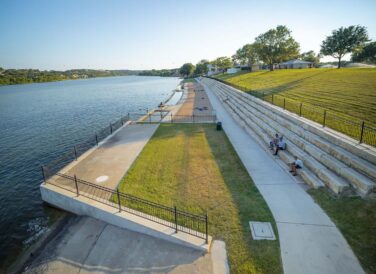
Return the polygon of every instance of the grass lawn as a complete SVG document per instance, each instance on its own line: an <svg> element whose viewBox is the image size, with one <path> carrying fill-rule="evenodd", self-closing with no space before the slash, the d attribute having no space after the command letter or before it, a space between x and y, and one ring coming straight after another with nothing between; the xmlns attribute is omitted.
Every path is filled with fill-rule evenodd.
<svg viewBox="0 0 376 274"><path fill-rule="evenodd" d="M326 115L326 125L331 128L344 133L358 140L361 132L361 122L365 120L365 125L371 127L376 127L376 68L344 68L342 69L292 69L269 71L261 71L249 73L241 73L233 75L224 74L215 77L246 90L251 93L255 91L265 95L264 99L271 102L272 100L271 94L274 94L274 104L283 107L284 103L284 98L286 98L285 109L299 114L300 110L300 103L303 102L302 112L302 116L315 121L319 123L323 123L324 109L329 110ZM375 132L367 128L364 132L364 142L376 146ZM336 117L345 118L348 122L340 120Z"/></svg>
<svg viewBox="0 0 376 274"><path fill-rule="evenodd" d="M193 78L185 78L187 79L183 79L180 83L180 84L189 83L194 83L197 81Z"/></svg>
<svg viewBox="0 0 376 274"><path fill-rule="evenodd" d="M223 131L216 131L214 125L172 124L161 124L128 172L119 187L121 191L159 203L170 206L176 205L178 209L185 210L192 213L203 214L207 212L209 221L209 234L216 239L223 239L226 243L231 273L282 273L279 243L278 241L253 241L248 224L250 220L271 222L276 233L276 226L270 210L255 186Z"/></svg>
<svg viewBox="0 0 376 274"><path fill-rule="evenodd" d="M367 273L376 273L376 200L372 199L363 199L359 197L336 197L328 192L325 188L320 190L310 190L308 191L318 204L323 208L340 230L352 248Z"/></svg>

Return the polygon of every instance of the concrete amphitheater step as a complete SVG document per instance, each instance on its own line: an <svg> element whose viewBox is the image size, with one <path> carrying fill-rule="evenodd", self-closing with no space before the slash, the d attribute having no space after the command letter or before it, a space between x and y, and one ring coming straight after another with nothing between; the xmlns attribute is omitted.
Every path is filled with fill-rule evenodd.
<svg viewBox="0 0 376 274"><path fill-rule="evenodd" d="M344 163L329 155L324 151L303 139L294 132L294 131L286 129L283 125L281 121L276 122L260 111L251 103L247 104L239 98L232 96L229 91L228 93L224 92L225 96L231 96L231 100L235 100L237 105L241 106L250 113L268 124L275 132L279 132L294 144L309 155L341 177L342 177L351 183L362 195L367 194L375 188L375 184L372 180L360 173L352 169ZM274 136L272 132L270 136Z"/></svg>
<svg viewBox="0 0 376 274"><path fill-rule="evenodd" d="M263 144L267 145L269 144L270 136L261 128L254 123L250 126L249 121L244 120L242 116L238 113L236 109L232 108L234 107L225 103L224 105L230 113L239 123L250 135L254 135L255 132L259 139ZM320 188L326 185L316 176L312 172L307 169L303 169L299 171L299 173L304 181L309 185L315 188ZM285 151L281 151L280 156L281 160L287 165L293 161L293 156L289 152ZM217 95L221 101L226 101L226 97L221 96L221 94L217 94Z"/></svg>
<svg viewBox="0 0 376 274"><path fill-rule="evenodd" d="M332 144L327 141L319 136L307 131L296 125L292 122L272 113L256 100L250 100L250 98L245 98L239 94L234 93L235 96L247 103L272 119L285 128L293 132L308 142L311 143L339 161L343 162L346 166L351 167L369 177L374 181L376 181L376 169L374 165L355 155L338 146ZM363 175L363 180L367 180Z"/></svg>
<svg viewBox="0 0 376 274"><path fill-rule="evenodd" d="M370 146L363 144L358 144L356 140L354 140L347 136L327 129L316 123L307 119L300 117L295 114L263 101L248 94L233 88L227 85L218 82L214 84L217 88L219 86L226 89L234 92L247 99L257 103L261 105L266 109L294 124L305 131L312 133L317 136L320 137L332 145L339 147L349 152L353 155L365 160L371 164L376 165L376 149ZM217 82L214 80L208 80L211 81Z"/></svg>
<svg viewBox="0 0 376 274"><path fill-rule="evenodd" d="M340 193L349 187L349 184L344 180L332 172L320 163L297 146L291 142L287 141L287 149L290 153L299 157L304 160L305 166L309 169L313 171L320 179L336 193ZM224 92L217 89L217 92L219 92L222 100L228 105L232 108L233 112L237 113L237 118L243 118L243 123L244 123L253 130L257 132L258 134L264 141L267 145L273 135L276 131L261 119L253 115L249 112L242 108L238 108L237 104L231 101L233 100L227 98L231 96L231 94L225 94ZM311 177L306 176L310 179ZM258 128L254 125L256 124ZM306 182L310 184L310 182Z"/></svg>

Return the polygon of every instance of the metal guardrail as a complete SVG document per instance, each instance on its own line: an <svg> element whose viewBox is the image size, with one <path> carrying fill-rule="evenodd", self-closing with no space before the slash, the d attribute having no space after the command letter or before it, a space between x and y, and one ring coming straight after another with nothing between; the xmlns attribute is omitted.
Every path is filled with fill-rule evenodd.
<svg viewBox="0 0 376 274"><path fill-rule="evenodd" d="M176 233L179 231L204 239L208 244L208 215L197 215L177 209L176 206L170 207L159 204L140 198L121 192L118 190L114 190L77 178L76 175L71 176L57 172L55 175L55 180L45 180L45 183L51 184L58 187L85 197L118 209L119 209L119 212L123 211L174 229ZM48 172L46 168L42 167L43 173Z"/></svg>
<svg viewBox="0 0 376 274"><path fill-rule="evenodd" d="M44 175L46 180L47 179L52 176L71 162L75 160L84 153L91 148L99 145L99 143L112 134L128 121L135 121L138 123L160 123L167 115L170 119L166 123L216 123L216 115L173 115L166 112L162 113L130 113L104 128L100 130L94 135L85 141L75 145L69 150L44 166L45 170Z"/></svg>
<svg viewBox="0 0 376 274"><path fill-rule="evenodd" d="M161 123L159 122L168 123L215 123L217 118L216 115L176 115L169 112L165 112L161 112L147 113L148 114L142 113L129 113L129 119L138 123ZM166 120L163 119L166 118Z"/></svg>
<svg viewBox="0 0 376 274"><path fill-rule="evenodd" d="M208 220L207 215L203 216L193 214L180 210L175 207L168 207L127 194L85 181L74 176L70 176L59 172L67 165L75 160L92 147L98 146L100 142L112 134L128 121L137 120L137 123L145 123L160 122L167 115L155 114L128 113L127 116L123 117L99 131L89 139L76 145L65 153L42 167L43 178L45 183L49 183L61 188L75 193L119 209L149 220L174 228L176 232L181 231L199 237L208 241ZM192 123L205 121L209 120L215 122L215 115L192 116L172 115L173 119L169 123L181 123L188 122ZM56 175L59 179L59 184L53 180L49 180Z"/></svg>
<svg viewBox="0 0 376 274"><path fill-rule="evenodd" d="M331 110L326 109L322 107L305 103L276 94L269 94L248 89L244 87L215 78L208 76L204 76L207 78L212 79L240 90L269 103L299 115L300 116L316 122L320 124L324 127L327 127L342 133L354 139L359 141L359 143L364 143L376 147L376 128L366 124L366 122L355 117L351 117L344 114L343 115Z"/></svg>
<svg viewBox="0 0 376 274"><path fill-rule="evenodd" d="M113 123L111 123L106 127L97 132L97 133L85 141L75 145L69 150L44 166L45 170L43 173L45 180L52 176L64 167L71 162L75 160L84 153L91 148L95 146L98 146L100 142L112 134L129 120L129 115L121 118Z"/></svg>

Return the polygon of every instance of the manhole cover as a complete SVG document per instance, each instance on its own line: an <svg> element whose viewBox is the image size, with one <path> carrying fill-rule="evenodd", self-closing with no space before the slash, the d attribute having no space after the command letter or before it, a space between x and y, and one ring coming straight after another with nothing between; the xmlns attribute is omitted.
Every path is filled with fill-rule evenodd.
<svg viewBox="0 0 376 274"><path fill-rule="evenodd" d="M103 176L101 176L97 177L95 181L97 182L95 183L102 183L108 180L109 177L105 175Z"/></svg>
<svg viewBox="0 0 376 274"><path fill-rule="evenodd" d="M250 221L249 223L253 239L256 240L275 240L275 236L272 228L271 223L267 222L254 222Z"/></svg>

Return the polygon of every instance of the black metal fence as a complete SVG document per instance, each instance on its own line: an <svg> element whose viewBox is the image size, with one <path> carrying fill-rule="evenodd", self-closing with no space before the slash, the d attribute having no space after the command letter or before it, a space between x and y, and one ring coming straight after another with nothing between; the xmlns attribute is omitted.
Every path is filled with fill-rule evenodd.
<svg viewBox="0 0 376 274"><path fill-rule="evenodd" d="M191 115L176 115L169 112L165 112L161 112L147 113L148 114L138 113L129 113L129 119L138 123L161 123L159 122L166 123L216 123L216 115L195 114Z"/></svg>
<svg viewBox="0 0 376 274"><path fill-rule="evenodd" d="M97 132L97 133L88 139L74 146L66 152L44 166L44 170L43 174L45 180L52 176L60 170L70 163L75 160L84 153L91 148L98 145L99 143L107 137L112 134L129 120L129 115L121 118L113 123L111 123L106 127Z"/></svg>
<svg viewBox="0 0 376 274"><path fill-rule="evenodd" d="M45 180L45 183L51 184L74 193L78 196L82 196L118 209L157 223L175 229L176 234L179 231L204 239L208 243L208 219L207 215L197 215L180 210L175 207L169 207L162 205L140 198L121 192L118 190L114 190L77 178L76 175L71 176L57 172L52 180ZM48 172L46 168L42 167L44 173Z"/></svg>
<svg viewBox="0 0 376 274"><path fill-rule="evenodd" d="M367 125L363 120L323 108L324 107L309 104L285 97L281 95L260 92L248 89L243 86L241 86L211 77L206 76L209 78L243 91L253 96L261 99L274 105L299 115L300 116L319 123L324 127L330 128L349 136L354 139L359 141L359 143L364 143L376 147L376 128L370 125Z"/></svg>

